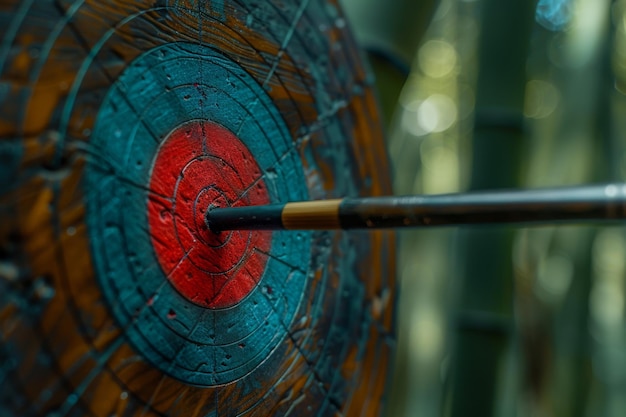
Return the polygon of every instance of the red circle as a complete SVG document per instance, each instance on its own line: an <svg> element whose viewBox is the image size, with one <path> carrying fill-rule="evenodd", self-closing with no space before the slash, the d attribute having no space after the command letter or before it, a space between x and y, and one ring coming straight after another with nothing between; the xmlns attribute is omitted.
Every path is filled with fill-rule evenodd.
<svg viewBox="0 0 626 417"><path fill-rule="evenodd" d="M214 309L231 307L239 302L254 289L263 274L271 242L271 232L239 231L212 233L204 223L204 214L209 207L260 205L269 203L269 196L259 168L246 146L231 132L218 124L207 121L190 121L173 130L160 146L152 167L147 211L152 242L157 258L164 273L173 286L190 301L201 306Z"/></svg>

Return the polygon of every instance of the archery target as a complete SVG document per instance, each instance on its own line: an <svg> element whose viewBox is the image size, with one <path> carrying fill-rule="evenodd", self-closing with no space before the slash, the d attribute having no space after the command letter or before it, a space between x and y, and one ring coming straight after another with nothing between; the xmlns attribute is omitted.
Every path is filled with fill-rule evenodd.
<svg viewBox="0 0 626 417"><path fill-rule="evenodd" d="M0 282L0 357L7 365L0 370L0 403L9 415L295 415L379 415L393 346L393 235L381 232L351 232L235 231L216 234L206 229L202 216L209 206L232 206L391 193L385 151L369 74L365 70L338 5L331 1L62 1L31 1L0 4L0 23L7 28L0 49L0 150L11 157L3 169L12 183L0 185L0 214L13 219L0 227L0 254L15 274Z"/></svg>

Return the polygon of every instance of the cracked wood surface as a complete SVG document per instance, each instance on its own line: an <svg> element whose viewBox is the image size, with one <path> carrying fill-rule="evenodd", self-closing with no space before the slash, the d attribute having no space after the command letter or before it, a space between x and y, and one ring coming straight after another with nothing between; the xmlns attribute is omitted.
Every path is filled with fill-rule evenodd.
<svg viewBox="0 0 626 417"><path fill-rule="evenodd" d="M258 281L233 305L203 305L175 287L169 270L159 262L153 242L163 238L149 222L149 202L155 191L151 182L156 154L170 133L190 120L207 120L230 130L251 152L260 171L236 172L222 187L235 187L228 204L242 204L263 185L272 203L296 197L314 199L391 194L387 160L372 83L336 1L253 1L7 0L0 4L0 267L0 415L101 416L380 415L394 343L394 236L389 233L274 232L269 248L255 243L251 249L265 266L260 277L251 263L243 265ZM220 157L224 161L240 157L230 150ZM191 234L190 218L182 228Z"/></svg>

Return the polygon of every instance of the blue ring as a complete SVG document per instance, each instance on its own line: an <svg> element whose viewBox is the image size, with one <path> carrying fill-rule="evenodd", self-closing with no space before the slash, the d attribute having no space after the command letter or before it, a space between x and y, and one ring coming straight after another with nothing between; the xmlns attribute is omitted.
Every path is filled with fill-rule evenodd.
<svg viewBox="0 0 626 417"><path fill-rule="evenodd" d="M271 201L275 203L309 199L301 161L294 149L291 136L278 110L262 87L243 69L220 53L206 46L181 42L156 47L134 60L110 88L99 112L91 140L100 157L86 166L85 179L87 218L95 267L100 285L113 314L134 348L158 369L186 383L199 386L216 386L236 381L255 370L284 339L304 295L311 250L311 233L273 233L271 253L259 285L240 303L228 309L210 310L191 303L176 291L162 271L151 244L146 208L151 166L160 145L169 132L184 123L196 119L213 121L232 131L249 149L263 173L273 170L276 174L264 178ZM176 313L176 320L166 318L172 310ZM282 182L277 178L291 178Z"/></svg>

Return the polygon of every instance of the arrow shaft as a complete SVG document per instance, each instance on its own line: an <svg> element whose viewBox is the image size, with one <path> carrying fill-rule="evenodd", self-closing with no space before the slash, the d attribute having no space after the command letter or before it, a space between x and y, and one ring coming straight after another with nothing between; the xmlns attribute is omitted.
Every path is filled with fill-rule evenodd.
<svg viewBox="0 0 626 417"><path fill-rule="evenodd" d="M449 194L351 198L289 203L277 205L224 208L215 208L208 211L206 216L209 227L214 231L276 229L303 230L364 229L422 227L430 226L562 222L572 222L626 218L626 184L608 184L573 187L550 188L530 190L480 192Z"/></svg>

